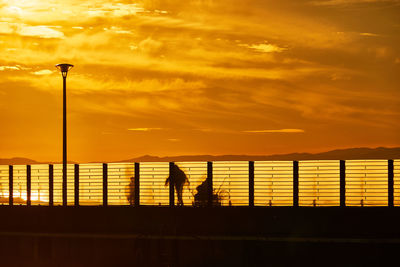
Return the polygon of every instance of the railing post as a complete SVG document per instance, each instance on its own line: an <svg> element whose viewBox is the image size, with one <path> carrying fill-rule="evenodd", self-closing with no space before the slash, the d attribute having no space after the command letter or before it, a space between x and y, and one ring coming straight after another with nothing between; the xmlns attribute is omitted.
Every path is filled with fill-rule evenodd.
<svg viewBox="0 0 400 267"><path fill-rule="evenodd" d="M170 207L174 207L175 203L174 196L174 162L170 162L169 165L169 179L170 177L169 184L169 203Z"/></svg>
<svg viewBox="0 0 400 267"><path fill-rule="evenodd" d="M75 164L74 167L74 204L75 206L79 206L79 164Z"/></svg>
<svg viewBox="0 0 400 267"><path fill-rule="evenodd" d="M393 207L394 205L394 161L392 160L388 160L388 205L389 207Z"/></svg>
<svg viewBox="0 0 400 267"><path fill-rule="evenodd" d="M54 169L52 164L49 164L49 206L53 206L54 204Z"/></svg>
<svg viewBox="0 0 400 267"><path fill-rule="evenodd" d="M254 161L249 161L249 205L250 207L254 207Z"/></svg>
<svg viewBox="0 0 400 267"><path fill-rule="evenodd" d="M298 161L293 161L293 207L298 207L299 205L299 166Z"/></svg>
<svg viewBox="0 0 400 267"><path fill-rule="evenodd" d="M140 205L140 165L139 163L135 163L134 166L135 169L134 170L135 174L134 179L134 203L135 207L139 207Z"/></svg>
<svg viewBox="0 0 400 267"><path fill-rule="evenodd" d="M107 206L108 204L108 165L105 163L103 163L103 206Z"/></svg>
<svg viewBox="0 0 400 267"><path fill-rule="evenodd" d="M62 188L62 199L63 205L64 207L68 205L67 194L67 166L69 166L63 163L63 167Z"/></svg>
<svg viewBox="0 0 400 267"><path fill-rule="evenodd" d="M213 163L211 162L207 162L207 187L208 203L208 207L212 207L213 205Z"/></svg>
<svg viewBox="0 0 400 267"><path fill-rule="evenodd" d="M11 165L9 165L9 205L12 206L13 206L13 166Z"/></svg>
<svg viewBox="0 0 400 267"><path fill-rule="evenodd" d="M31 165L27 165L26 168L26 177L27 181L26 179L27 185L27 203L26 201L27 206L31 206Z"/></svg>
<svg viewBox="0 0 400 267"><path fill-rule="evenodd" d="M346 167L345 160L340 160L340 207L346 207Z"/></svg>

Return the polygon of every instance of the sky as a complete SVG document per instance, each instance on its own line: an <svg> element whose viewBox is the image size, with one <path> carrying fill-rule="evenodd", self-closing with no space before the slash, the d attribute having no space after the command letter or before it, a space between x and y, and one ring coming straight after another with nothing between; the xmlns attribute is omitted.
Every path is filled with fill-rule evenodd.
<svg viewBox="0 0 400 267"><path fill-rule="evenodd" d="M147 154L158 156L209 154L213 155L234 154L261 155L301 152L320 152L333 149L356 147L400 146L400 0L394 0L247 0L144 0L140 1L70 0L2 0L0 7L0 158L25 157L41 161L60 161L62 157L62 76L53 65L60 63L74 64L67 77L68 105L68 159L79 162L117 161Z"/></svg>

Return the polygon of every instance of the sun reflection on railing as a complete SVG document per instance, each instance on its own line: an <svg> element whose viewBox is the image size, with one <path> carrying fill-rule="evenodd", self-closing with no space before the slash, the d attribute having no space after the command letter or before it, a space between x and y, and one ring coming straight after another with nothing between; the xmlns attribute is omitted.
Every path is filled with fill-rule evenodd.
<svg viewBox="0 0 400 267"><path fill-rule="evenodd" d="M48 205L49 201L49 198L45 196L41 196L39 191L32 191L31 194L31 200L32 204L43 205ZM27 192L18 191L14 191L13 194L13 203L16 204L26 204L28 199ZM0 191L0 203L3 204L8 204L9 202L9 193L7 192L2 191L1 193Z"/></svg>

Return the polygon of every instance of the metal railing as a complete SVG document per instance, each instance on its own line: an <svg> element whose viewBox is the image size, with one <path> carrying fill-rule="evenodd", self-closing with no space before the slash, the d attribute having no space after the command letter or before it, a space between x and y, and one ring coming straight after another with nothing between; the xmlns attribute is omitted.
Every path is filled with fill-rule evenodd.
<svg viewBox="0 0 400 267"><path fill-rule="evenodd" d="M174 206L179 204L174 187L165 184L174 163L185 173L189 182L182 188L182 197L184 205L189 206L358 206L400 206L400 160L315 160L313 161L260 161L174 162L112 163L68 164L67 185L62 184L62 164L46 165L0 165L0 205L63 205L62 194L64 185L67 190L67 205L129 205L138 206L143 205Z"/></svg>

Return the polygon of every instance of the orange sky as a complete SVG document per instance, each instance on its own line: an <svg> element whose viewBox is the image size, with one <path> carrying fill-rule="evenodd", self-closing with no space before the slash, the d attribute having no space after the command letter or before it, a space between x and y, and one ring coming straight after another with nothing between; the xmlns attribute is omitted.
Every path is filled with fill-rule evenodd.
<svg viewBox="0 0 400 267"><path fill-rule="evenodd" d="M0 157L27 157L37 160L61 160L62 144L62 78L53 65L64 62L75 64L68 77L68 159L81 162L121 160L146 154L161 156L195 154L266 154L296 152L313 152L349 147L400 146L400 0L282 0L278 1L260 0L249 1L239 0L145 0L141 1L69 0L10 0L0 2Z"/></svg>

